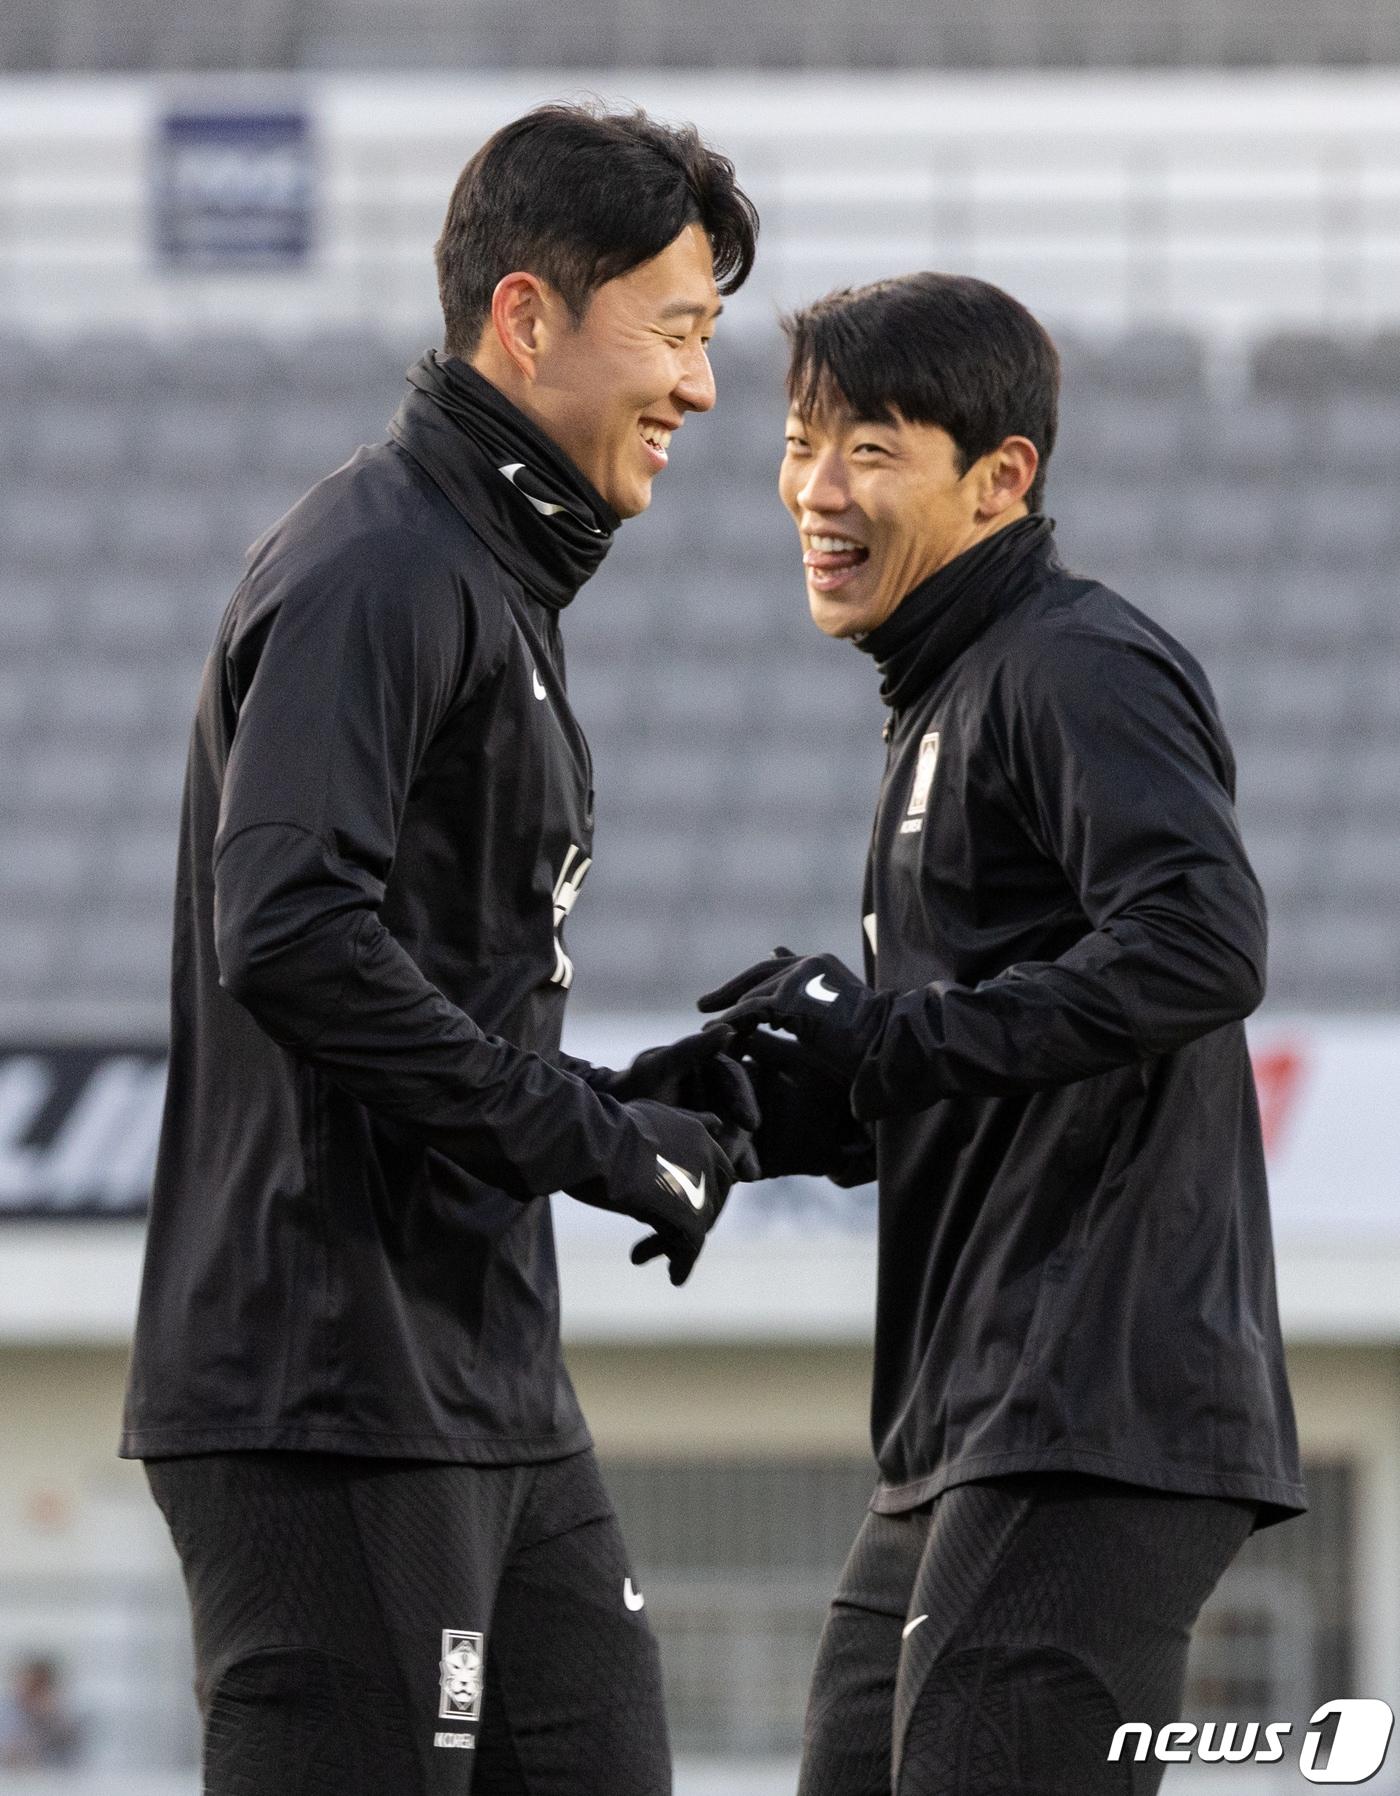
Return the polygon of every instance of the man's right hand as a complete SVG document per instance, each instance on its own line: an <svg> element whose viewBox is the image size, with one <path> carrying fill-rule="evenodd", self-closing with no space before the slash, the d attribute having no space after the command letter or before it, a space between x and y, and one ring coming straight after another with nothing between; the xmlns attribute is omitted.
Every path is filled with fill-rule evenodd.
<svg viewBox="0 0 1400 1796"><path fill-rule="evenodd" d="M844 1188L863 1184L875 1178L873 1138L868 1127L856 1120L850 1109L850 1083L838 1079L798 1041L756 1030L745 1046L742 1064L751 1081L760 1112L760 1121L752 1140L762 1179L796 1175L825 1176Z"/></svg>
<svg viewBox="0 0 1400 1796"><path fill-rule="evenodd" d="M736 1178L733 1159L749 1147L748 1133L712 1114L699 1114L640 1098L620 1106L636 1127L636 1151L621 1157L611 1177L569 1191L583 1202L634 1217L654 1230L631 1250L634 1264L665 1255L672 1284L684 1284Z"/></svg>

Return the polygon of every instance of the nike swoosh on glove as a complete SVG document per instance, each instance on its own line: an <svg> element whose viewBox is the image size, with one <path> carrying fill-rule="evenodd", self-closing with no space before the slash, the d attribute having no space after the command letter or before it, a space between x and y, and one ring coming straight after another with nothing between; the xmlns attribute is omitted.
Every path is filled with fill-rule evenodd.
<svg viewBox="0 0 1400 1796"><path fill-rule="evenodd" d="M668 1044L652 1048L638 1055L626 1069L592 1068L584 1075L591 1087L625 1103L641 1098L694 1112L712 1114L725 1126L717 1138L741 1182L762 1177L750 1138L761 1120L752 1082L741 1062L727 1051L736 1041L736 1032L721 1026L707 1028Z"/></svg>
<svg viewBox="0 0 1400 1796"><path fill-rule="evenodd" d="M789 1032L805 1045L834 1078L849 1082L881 1037L895 994L875 991L833 955L799 956L779 947L770 959L757 964L698 1000L701 1012L724 1012L722 1023L744 1036L762 1024Z"/></svg>
<svg viewBox="0 0 1400 1796"><path fill-rule="evenodd" d="M801 1042L759 1030L749 1037L744 1063L757 1093L762 1117L752 1142L764 1179L800 1174L825 1176L844 1189L867 1183L876 1177L874 1138L870 1127L853 1117L850 1084L832 1076Z"/></svg>
<svg viewBox="0 0 1400 1796"><path fill-rule="evenodd" d="M671 1283L681 1285L687 1279L735 1181L735 1170L721 1142L728 1126L718 1116L694 1113L641 1098L620 1106L634 1126L631 1151L619 1156L606 1177L568 1188L570 1195L586 1203L631 1216L656 1231L633 1247L631 1258L637 1265L664 1254L668 1261Z"/></svg>

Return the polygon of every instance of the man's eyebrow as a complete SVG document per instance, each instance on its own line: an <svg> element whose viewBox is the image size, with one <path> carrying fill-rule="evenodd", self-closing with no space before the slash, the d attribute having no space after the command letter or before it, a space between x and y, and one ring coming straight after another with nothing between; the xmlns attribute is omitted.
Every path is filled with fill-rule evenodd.
<svg viewBox="0 0 1400 1796"><path fill-rule="evenodd" d="M699 318L707 317L712 320L718 318L724 309L722 302L716 302L713 307L700 303L681 300L674 302L663 308L658 315L660 319L667 320L684 316Z"/></svg>

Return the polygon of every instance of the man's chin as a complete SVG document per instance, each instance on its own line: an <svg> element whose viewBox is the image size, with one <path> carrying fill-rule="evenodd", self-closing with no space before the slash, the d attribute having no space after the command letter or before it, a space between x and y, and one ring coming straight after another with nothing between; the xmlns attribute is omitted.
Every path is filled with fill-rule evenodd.
<svg viewBox="0 0 1400 1796"><path fill-rule="evenodd" d="M865 617L865 609L857 599L838 594L827 594L815 590L808 584L807 591L809 610L814 623L821 632L834 639L848 639L865 633L870 626Z"/></svg>
<svg viewBox="0 0 1400 1796"><path fill-rule="evenodd" d="M615 491L604 495L618 516L624 521L637 516L650 507L653 495L653 481L647 480L630 486L624 491Z"/></svg>

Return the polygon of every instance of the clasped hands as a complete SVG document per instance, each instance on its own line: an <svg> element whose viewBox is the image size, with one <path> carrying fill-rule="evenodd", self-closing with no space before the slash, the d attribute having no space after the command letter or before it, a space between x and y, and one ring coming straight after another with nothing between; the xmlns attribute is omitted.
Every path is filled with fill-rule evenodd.
<svg viewBox="0 0 1400 1796"><path fill-rule="evenodd" d="M708 1137L711 1171L705 1214L683 1219L685 1227L653 1221L657 1231L635 1245L631 1257L637 1265L665 1255L673 1284L685 1283L705 1236L718 1218L731 1183L802 1174L826 1176L845 1186L873 1177L871 1138L850 1112L850 1086L858 1067L880 1035L892 996L873 990L834 955L803 956L781 949L700 998L698 1008L716 1018L696 1034L643 1053L623 1072L595 1069L589 1081L612 1098L648 1110L658 1104L694 1113Z"/></svg>

